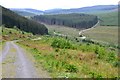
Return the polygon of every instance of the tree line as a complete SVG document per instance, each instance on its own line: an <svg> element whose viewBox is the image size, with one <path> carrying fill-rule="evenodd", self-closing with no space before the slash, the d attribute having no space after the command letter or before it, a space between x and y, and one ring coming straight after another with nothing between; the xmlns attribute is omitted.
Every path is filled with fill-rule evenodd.
<svg viewBox="0 0 120 80"><path fill-rule="evenodd" d="M97 16L85 14L81 14L73 13L71 14L64 14L50 15L39 15L32 17L32 19L38 21L46 23L52 25L61 25L68 26L73 28L82 29L86 29L91 27L95 25L98 21L98 20Z"/></svg>

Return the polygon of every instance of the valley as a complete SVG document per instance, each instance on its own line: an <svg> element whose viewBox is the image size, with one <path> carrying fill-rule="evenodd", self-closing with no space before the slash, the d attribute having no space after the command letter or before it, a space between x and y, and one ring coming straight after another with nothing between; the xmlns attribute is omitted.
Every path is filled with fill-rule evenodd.
<svg viewBox="0 0 120 80"><path fill-rule="evenodd" d="M31 38L28 32L25 34L21 34L21 36L24 36L20 41L16 42L19 47L18 49L21 50L22 47L25 50L24 55L26 55L26 58L24 59L29 59L30 62L32 62L32 66L38 71L37 76L39 78L48 78L48 76L55 78L89 78L93 77L98 78L107 77L112 78L117 76L117 69L119 69L115 66L119 65L117 63L117 51L113 50L112 50L108 47L100 47L100 45L93 44L89 43L81 43L74 42L70 40L63 38L59 36L47 36L31 35ZM5 66L10 65L16 65L15 62L17 63L16 61L17 53L18 55L16 48L11 48L13 47L12 45L8 55L6 55L5 62L2 63L3 68L1 69L5 70L2 75L3 79L5 77L14 78L16 74L17 75L13 69L11 68L6 69ZM19 38L17 34L20 32L15 29L3 28L3 35L8 35L10 31L15 33L10 34L10 36L14 36L13 37L6 39L4 43L2 44L5 44L5 42L11 40L9 41L14 40L14 37ZM9 69L14 71L11 71L11 74L7 74L6 71L7 73ZM21 77L29 78L32 76L23 76L21 75ZM33 39L36 38L39 37L42 39L35 40ZM10 45L14 44L15 45L17 44L10 42ZM41 72L42 74L44 73L45 75L46 76L42 75L41 77ZM29 62L26 62L27 65L26 64L26 68L27 66ZM28 37L24 35L29 35L29 37ZM92 30L86 32L86 33L91 31ZM16 76L18 78L20 76ZM95 29L98 28L97 26ZM3 50L5 47L4 45ZM34 75L32 78L35 77ZM104 66L104 67L101 66L105 65ZM111 70L111 72L108 71ZM112 74L113 72L114 74L114 75ZM10 56L13 55L15 56ZM58 46L57 44L58 42Z"/></svg>
<svg viewBox="0 0 120 80"><path fill-rule="evenodd" d="M91 39L95 40L99 42L103 42L108 43L113 45L117 45L118 43L118 28L120 27L114 26L103 26L97 25L96 27L81 33L81 34L89 39ZM45 24L48 29L50 34L53 35L54 35L54 32L56 32L60 34L63 34L71 38L78 37L79 37L79 32L83 30L78 29L80 30L74 28L70 28L63 26L53 25L49 25ZM107 39L106 37L107 35Z"/></svg>
<svg viewBox="0 0 120 80"><path fill-rule="evenodd" d="M21 14L22 10L22 9L16 13L6 8L3 8L3 23L0 27L1 32L0 35L0 53L0 66L2 67L1 76L3 79L8 78L39 78L75 78L93 78L97 79L108 78L118 78L120 77L118 73L119 61L120 60L118 56L120 47L118 41L118 31L119 27L117 27L117 20L113 19L113 16L117 17L116 12L112 14L110 9L110 16L106 15L102 15L107 13L105 11L103 14L101 10L99 15L98 13L94 14L90 12L90 14L78 13L60 14L53 14L54 12L48 13L40 15L34 15L36 14L31 12L33 11L40 14L42 12L30 9L25 9L23 10L29 12L26 14L21 16L17 14L17 13ZM117 7L115 6L107 6L111 9L113 9ZM29 14L30 15L25 18L24 16L28 15ZM96 12L96 9L93 8L94 11ZM101 9L104 9L104 5L103 8ZM87 8L84 9L87 10ZM54 15L48 15L50 14Z"/></svg>

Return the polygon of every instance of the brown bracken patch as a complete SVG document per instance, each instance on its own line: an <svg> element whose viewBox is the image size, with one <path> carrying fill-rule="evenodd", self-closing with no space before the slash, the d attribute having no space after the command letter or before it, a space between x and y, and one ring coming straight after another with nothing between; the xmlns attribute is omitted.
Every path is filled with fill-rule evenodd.
<svg viewBox="0 0 120 80"><path fill-rule="evenodd" d="M87 53L89 54L78 54L79 59L82 60L86 60L87 61L92 60L96 58L96 54L92 53Z"/></svg>

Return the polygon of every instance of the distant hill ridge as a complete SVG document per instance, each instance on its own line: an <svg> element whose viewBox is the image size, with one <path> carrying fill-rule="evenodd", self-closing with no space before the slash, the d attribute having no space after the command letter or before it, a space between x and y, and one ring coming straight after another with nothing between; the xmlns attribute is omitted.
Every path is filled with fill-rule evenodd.
<svg viewBox="0 0 120 80"><path fill-rule="evenodd" d="M44 13L43 11L34 9L26 8L11 8L9 9L15 12L20 15L25 16L29 16L40 15Z"/></svg>
<svg viewBox="0 0 120 80"><path fill-rule="evenodd" d="M62 14L75 13L89 13L102 12L114 11L117 10L118 6L119 5L98 5L96 6L92 6L79 8L65 9L52 9L43 11L34 9L27 8L23 9L11 8L11 10L16 11L22 11L26 12L33 13L36 15L45 14Z"/></svg>
<svg viewBox="0 0 120 80"><path fill-rule="evenodd" d="M92 6L79 8L67 9L51 10L50 9L48 13L48 9L46 12L45 10L45 14L64 14L68 13L66 14L71 13L89 13L98 12L109 11L113 11L117 9L119 7L116 5L99 5L95 6Z"/></svg>

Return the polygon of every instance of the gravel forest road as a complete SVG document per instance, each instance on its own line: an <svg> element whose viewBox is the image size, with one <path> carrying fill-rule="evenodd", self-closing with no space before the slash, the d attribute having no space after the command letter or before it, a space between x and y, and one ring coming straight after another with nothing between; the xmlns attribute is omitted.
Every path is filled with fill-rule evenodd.
<svg viewBox="0 0 120 80"><path fill-rule="evenodd" d="M30 59L28 55L24 49L19 46L13 41L8 41L10 42L6 42L5 47L4 47L2 52L2 56L0 56L0 63L2 63L2 78L47 78L49 77L46 72L45 74L44 71L40 70L38 71L35 66L33 61L31 60Z"/></svg>

